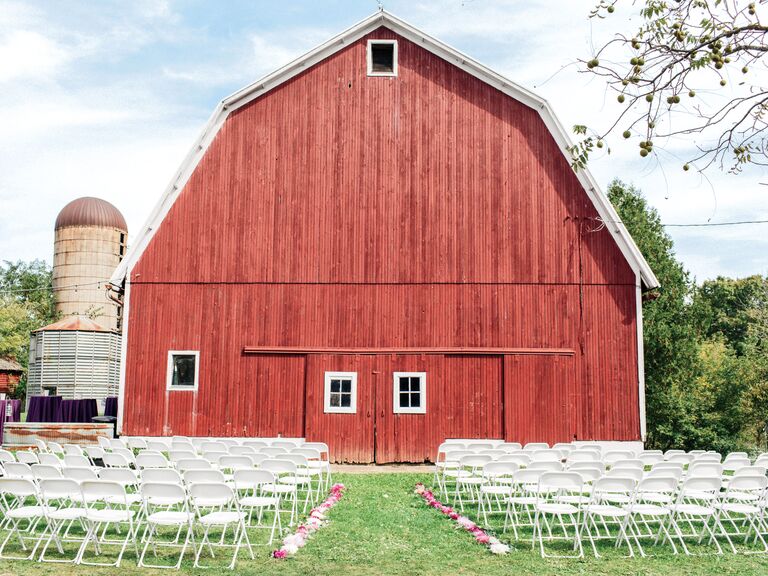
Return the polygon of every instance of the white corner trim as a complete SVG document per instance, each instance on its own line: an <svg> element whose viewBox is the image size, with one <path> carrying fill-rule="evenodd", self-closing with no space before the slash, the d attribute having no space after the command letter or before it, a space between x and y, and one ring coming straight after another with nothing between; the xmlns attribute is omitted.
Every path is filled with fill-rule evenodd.
<svg viewBox="0 0 768 576"><path fill-rule="evenodd" d="M645 388L644 357L643 328L642 292L641 280L638 274L636 285L636 318L637 330L638 394L638 404L640 424L640 431L641 439L644 443L647 435L646 407Z"/></svg>
<svg viewBox="0 0 768 576"><path fill-rule="evenodd" d="M198 389L200 368L199 365L200 364L199 360L200 352L193 350L168 350L166 390L171 391L187 392L189 391L196 392ZM173 378L173 356L190 355L195 356L195 365L194 384L192 387L186 386L175 386L172 384Z"/></svg>
<svg viewBox="0 0 768 576"><path fill-rule="evenodd" d="M357 381L358 377L357 372L333 372L327 371L324 376L324 413L330 413L353 414L357 413ZM351 401L349 407L337 407L331 406L331 381L334 379L344 379L351 380Z"/></svg>
<svg viewBox="0 0 768 576"><path fill-rule="evenodd" d="M425 414L427 406L427 376L426 372L393 372L393 413L398 414ZM399 406L399 377L419 377L421 382L420 389L420 406L415 408L410 407L404 408Z"/></svg>
<svg viewBox="0 0 768 576"><path fill-rule="evenodd" d="M221 101L196 141L123 260L112 275L111 282L118 287L131 272L223 124L231 112L261 96L379 27L383 25L400 35L536 111L540 115L569 164L571 159L566 148L572 144L567 132L555 115L547 101L446 44L435 39L386 11L377 12L285 66L236 92ZM587 168L575 173L631 268L640 275L643 285L649 289L657 287L659 282L640 252L607 197L602 191Z"/></svg>
<svg viewBox="0 0 768 576"><path fill-rule="evenodd" d="M398 45L397 40L391 39L369 39L367 43L366 55L367 63L367 75L374 77L394 77L398 76ZM393 68L392 72L378 72L373 70L372 49L374 45L393 45Z"/></svg>
<svg viewBox="0 0 768 576"><path fill-rule="evenodd" d="M128 320L130 311L130 301L131 287L130 278L127 278L125 284L123 308L123 318L122 327L120 373L118 388L118 401L117 428L118 434L122 434L124 414L125 384L126 380L128 338L129 334L129 324Z"/></svg>

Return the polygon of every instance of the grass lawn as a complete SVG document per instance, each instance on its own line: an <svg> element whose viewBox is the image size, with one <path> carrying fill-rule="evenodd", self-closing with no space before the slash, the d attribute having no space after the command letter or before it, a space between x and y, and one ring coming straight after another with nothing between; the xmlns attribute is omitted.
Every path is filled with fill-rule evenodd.
<svg viewBox="0 0 768 576"><path fill-rule="evenodd" d="M269 559L270 548L257 548L257 559L253 562L242 553L235 574L389 574L481 574L485 575L552 574L662 574L666 576L698 574L768 574L768 557L726 554L722 556L688 557L663 553L656 558L636 559L621 558L610 549L605 550L606 558L594 559L588 551L586 560L543 560L525 544L519 543L507 556L495 556L438 511L429 508L412 492L416 481L431 482L431 477L421 474L393 474L337 475L334 479L347 485L346 495L330 513L331 523L320 530L295 557L284 560ZM127 552L120 570L14 561L0 561L0 574L21 574L25 576L83 574L169 574L167 570L137 569L133 552ZM224 568L226 559L218 561L222 568L193 571L200 574L232 573ZM183 572L192 572L190 561Z"/></svg>

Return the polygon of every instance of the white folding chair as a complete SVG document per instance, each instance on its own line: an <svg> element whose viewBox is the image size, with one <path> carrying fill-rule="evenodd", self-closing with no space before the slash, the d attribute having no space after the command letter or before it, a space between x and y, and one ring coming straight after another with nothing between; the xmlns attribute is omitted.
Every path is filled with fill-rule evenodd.
<svg viewBox="0 0 768 576"><path fill-rule="evenodd" d="M28 450L16 451L16 457L19 462L31 465L39 463L39 458L37 453Z"/></svg>
<svg viewBox="0 0 768 576"><path fill-rule="evenodd" d="M245 440L242 444L243 446L251 448L257 451L259 451L263 448L270 446L266 442L262 441L252 440Z"/></svg>
<svg viewBox="0 0 768 576"><path fill-rule="evenodd" d="M72 468L66 467L62 467L62 473L63 477L75 480L79 483L86 481L98 481L98 476L94 468L76 467Z"/></svg>
<svg viewBox="0 0 768 576"><path fill-rule="evenodd" d="M493 460L490 456L479 454L471 454L462 457L459 461L459 472L463 472L456 477L456 483L454 497L454 501L458 503L459 508L463 513L465 501L471 504L475 504L479 502L479 494L481 485L484 483L483 472L484 466Z"/></svg>
<svg viewBox="0 0 768 576"><path fill-rule="evenodd" d="M320 461L322 466L325 485L325 491L330 488L332 481L332 477L330 459L330 450L327 444L323 442L304 442L301 448L317 450L320 454Z"/></svg>
<svg viewBox="0 0 768 576"><path fill-rule="evenodd" d="M275 482L272 484L262 485L262 492L278 497L281 504L286 500L290 503L290 510L284 510L290 512L290 516L288 525L292 526L297 516L298 489L295 483L289 483L282 482L282 478L296 476L297 472L297 467L295 463L289 461L277 459L268 459L261 462L260 469L270 471L275 477ZM279 511L284 511L280 507Z"/></svg>
<svg viewBox="0 0 768 576"><path fill-rule="evenodd" d="M170 467L170 463L162 453L156 452L144 451L135 456L136 467L142 470L150 468L166 468Z"/></svg>
<svg viewBox="0 0 768 576"><path fill-rule="evenodd" d="M545 450L550 448L549 444L541 442L529 442L523 446L523 451L528 451Z"/></svg>
<svg viewBox="0 0 768 576"><path fill-rule="evenodd" d="M113 451L118 450L127 450L128 448L127 444L121 439L117 438L109 439L110 446Z"/></svg>
<svg viewBox="0 0 768 576"><path fill-rule="evenodd" d="M558 461L534 461L529 464L527 468L530 469L540 470L548 472L557 472L563 470L563 464Z"/></svg>
<svg viewBox="0 0 768 576"><path fill-rule="evenodd" d="M60 443L53 441L47 441L48 452L61 456L63 456L65 451L63 447Z"/></svg>
<svg viewBox="0 0 768 576"><path fill-rule="evenodd" d="M138 560L138 567L165 568L179 569L185 553L191 542L193 554L196 558L198 552L195 540L193 526L194 514L190 511L186 493L183 487L179 484L160 482L145 482L141 488L142 507L146 525L142 538L144 546ZM158 564L150 564L145 561L146 553L151 544L155 558L158 548L181 548L176 565ZM161 539L161 529L170 528L176 531L175 537L171 542ZM172 469L148 469L147 472L174 472ZM180 545L179 538L184 531L184 541Z"/></svg>
<svg viewBox="0 0 768 576"><path fill-rule="evenodd" d="M528 450L531 454L532 458L532 462L562 462L563 457L559 450L551 449L542 449L540 450Z"/></svg>
<svg viewBox="0 0 768 576"><path fill-rule="evenodd" d="M276 530L282 531L279 509L280 505L280 493L272 493L272 495L265 495L262 487L277 483L274 474L268 470L236 469L234 473L234 487L239 500L241 510L247 510L247 528L271 528L268 546L272 543ZM263 514L270 511L273 513L273 520L270 527L262 524ZM256 522L253 521L253 512L257 513Z"/></svg>
<svg viewBox="0 0 768 576"><path fill-rule="evenodd" d="M226 481L224 474L220 470L212 469L207 470L188 470L183 473L184 484L188 487L190 487L195 484L216 483L225 483Z"/></svg>
<svg viewBox="0 0 768 576"><path fill-rule="evenodd" d="M37 487L31 479L23 478L11 478L5 477L0 479L0 507L8 532L0 547L0 558L29 560L33 559L43 536L35 531L46 513L40 501ZM29 550L28 544L32 544L32 548L26 556L14 556L4 553L8 542L15 536L18 540L23 552Z"/></svg>
<svg viewBox="0 0 768 576"><path fill-rule="evenodd" d="M5 477L16 479L26 479L34 482L35 478L30 465L25 463L17 462L6 462L4 465Z"/></svg>
<svg viewBox="0 0 768 576"><path fill-rule="evenodd" d="M146 445L146 449L155 451L160 452L168 452L171 448L167 443L162 441L156 440L147 440Z"/></svg>
<svg viewBox="0 0 768 576"><path fill-rule="evenodd" d="M503 450L507 452L518 450L522 450L522 444L515 442L503 442L498 445L497 448Z"/></svg>
<svg viewBox="0 0 768 576"><path fill-rule="evenodd" d="M199 458L195 458L193 459L183 459L176 462L176 469L183 474L185 472L189 470L213 470L213 464L205 459Z"/></svg>
<svg viewBox="0 0 768 576"><path fill-rule="evenodd" d="M112 447L111 443L109 439L103 436L99 436L97 439L99 447L106 451L111 451ZM51 443L49 441L49 448L51 447Z"/></svg>
<svg viewBox="0 0 768 576"><path fill-rule="evenodd" d="M129 449L134 450L143 450L147 449L147 442L142 438L128 438L126 442Z"/></svg>
<svg viewBox="0 0 768 576"><path fill-rule="evenodd" d="M678 483L678 478L671 476L660 476L647 476L638 483L633 500L626 508L629 513L628 521L635 536L635 543L641 556L647 556L640 542L640 538L654 538L654 544L658 544L660 538L670 543L674 554L678 553L672 534L680 540L680 532L675 521L675 513L671 507L675 501Z"/></svg>
<svg viewBox="0 0 768 576"><path fill-rule="evenodd" d="M540 552L542 557L580 558L584 556L580 535L581 513L579 506L564 501L563 497L570 496L581 497L583 492L583 479L577 472L545 472L540 476L537 494L537 503L535 507L534 528L534 540L538 540ZM549 543L556 540L572 542L576 554L551 554L546 552L544 545L544 531L548 532L546 539ZM562 536L553 535L552 525L555 520L563 532Z"/></svg>
<svg viewBox="0 0 768 576"><path fill-rule="evenodd" d="M56 454L50 453L40 453L38 456L40 464L52 466L59 468L63 467L63 462Z"/></svg>
<svg viewBox="0 0 768 576"><path fill-rule="evenodd" d="M63 466L70 468L93 468L92 464L86 456L82 455L65 454L63 460Z"/></svg>
<svg viewBox="0 0 768 576"><path fill-rule="evenodd" d="M591 545L595 557L600 557L596 544L597 540L606 539L614 540L616 547L620 547L623 543L627 545L629 557L634 557L634 552L629 537L632 533L632 527L628 521L629 511L622 505L617 505L617 499L622 503L631 502L637 483L634 479L622 477L606 477L595 480L593 484L589 503L583 507L582 530ZM610 529L610 525L618 525L617 533L613 534Z"/></svg>
<svg viewBox="0 0 768 576"><path fill-rule="evenodd" d="M86 456L82 446L75 444L68 443L63 445L64 450L64 454L67 455Z"/></svg>
<svg viewBox="0 0 768 576"><path fill-rule="evenodd" d="M259 449L259 453L265 454L273 458L279 458L281 455L289 453L286 448L278 447L268 447Z"/></svg>
<svg viewBox="0 0 768 576"><path fill-rule="evenodd" d="M141 479L142 483L167 483L183 485L182 475L176 470L172 468L149 468L141 472Z"/></svg>
<svg viewBox="0 0 768 576"><path fill-rule="evenodd" d="M81 483L81 489L86 508L84 519L86 527L86 534L80 547L76 560L77 564L100 566L119 566L129 543L133 543L137 558L139 555L136 540L136 528L134 520L135 511L131 509L124 486L120 483L102 480L86 480ZM95 555L99 558L103 553L106 545L115 545L119 547L118 555L114 562L98 562L93 559L86 560L85 555L91 542L93 543ZM123 526L125 533L124 537L110 540L106 538L107 529L111 526L118 527ZM105 503L109 507L102 507ZM123 535L117 532L116 536Z"/></svg>
<svg viewBox="0 0 768 576"><path fill-rule="evenodd" d="M103 462L105 467L112 468L130 468L131 462L122 454L114 451L112 452L105 452L103 458Z"/></svg>
<svg viewBox="0 0 768 576"><path fill-rule="evenodd" d="M9 451L2 449L0 449L0 462L4 463L9 462L17 462L17 460L13 453Z"/></svg>
<svg viewBox="0 0 768 576"><path fill-rule="evenodd" d="M513 474L512 483L512 495L506 499L507 508L502 532L506 532L509 525L512 528L515 540L519 539L518 528L533 526L533 516L538 499L537 495L539 479L544 472L540 470L521 469Z"/></svg>
<svg viewBox="0 0 768 576"><path fill-rule="evenodd" d="M297 442L282 440L276 440L272 442L271 446L277 448L284 448L289 451L295 448L299 447Z"/></svg>
<svg viewBox="0 0 768 576"><path fill-rule="evenodd" d="M204 567L200 564L200 557L203 550L207 547L213 557L213 547L233 547L234 551L232 560L228 569L234 569L240 548L245 544L249 552L251 559L255 559L245 523L245 515L240 510L238 501L231 487L223 483L191 484L189 493L195 512L197 521L203 528L203 535L196 553L194 568ZM223 532L220 540L215 543L210 540L210 530L216 527L221 528ZM224 539L228 527L234 527L234 544L225 544Z"/></svg>
<svg viewBox="0 0 768 576"><path fill-rule="evenodd" d="M34 441L36 447L39 453L49 453L48 447L44 441L38 438L35 438Z"/></svg>
<svg viewBox="0 0 768 576"><path fill-rule="evenodd" d="M89 460L92 466L98 466L97 461L103 462L105 450L99 446L86 446L84 449L85 453Z"/></svg>
<svg viewBox="0 0 768 576"><path fill-rule="evenodd" d="M506 510L506 501L513 493L514 474L518 471L519 467L515 462L489 462L483 466L482 475L484 481L480 486L478 498L478 517L482 517L485 526L489 526L488 514L504 514Z"/></svg>
<svg viewBox="0 0 768 576"><path fill-rule="evenodd" d="M30 467L34 480L39 481L45 479L58 479L63 478L60 468L53 466L42 464L34 464Z"/></svg>
<svg viewBox="0 0 768 576"><path fill-rule="evenodd" d="M675 513L673 526L677 528L680 543L686 555L692 555L685 541L686 538L693 538L700 544L707 535L710 543L714 542L718 554L722 554L722 549L717 539L717 534L724 534L724 530L717 516L717 510L714 505L718 500L721 487L721 480L719 476L695 475L690 475L681 485L676 503L670 506ZM687 530L682 529L687 526Z"/></svg>
<svg viewBox="0 0 768 576"><path fill-rule="evenodd" d="M734 554L738 552L733 540L742 536L745 547L752 537L754 543L760 542L761 550L741 550L740 552L746 554L764 553L768 552L768 545L763 537L761 528L762 510L760 503L766 496L768 485L768 478L764 475L760 476L748 475L741 476L735 475L730 481L727 488L720 501L714 504L717 509L717 519L723 527L723 533Z"/></svg>
<svg viewBox="0 0 768 576"><path fill-rule="evenodd" d="M38 559L42 562L63 563L75 563L82 541L82 537L72 537L71 529L75 523L81 523L86 512L79 483L74 480L60 477L58 478L47 478L39 480L40 495L47 526L42 538L45 542ZM65 542L77 544L71 558L46 558L46 553L52 541L54 542L60 557L66 554L63 546Z"/></svg>

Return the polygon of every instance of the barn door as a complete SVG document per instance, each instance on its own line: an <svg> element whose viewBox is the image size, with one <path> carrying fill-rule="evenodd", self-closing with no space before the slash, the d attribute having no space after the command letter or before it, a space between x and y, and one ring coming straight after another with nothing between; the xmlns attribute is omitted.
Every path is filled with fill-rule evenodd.
<svg viewBox="0 0 768 576"><path fill-rule="evenodd" d="M532 442L566 442L579 439L580 423L582 421L581 400L576 382L575 373L576 361L573 355L520 355L504 357L505 416L506 440L523 443Z"/></svg>
<svg viewBox="0 0 768 576"><path fill-rule="evenodd" d="M421 462L433 460L438 446L446 438L503 438L503 405L502 360L500 356L442 355L390 355L377 358L376 416L376 461L380 463L393 462ZM400 394L413 395L413 383L398 381L399 377L408 378L410 374L423 375L426 392L425 411L396 412L395 405Z"/></svg>
<svg viewBox="0 0 768 576"><path fill-rule="evenodd" d="M315 355L311 354L307 356L305 375L305 391L306 405L305 436L308 440L328 443L332 462L369 463L374 461L375 371L375 361L373 356L336 355L331 354Z"/></svg>

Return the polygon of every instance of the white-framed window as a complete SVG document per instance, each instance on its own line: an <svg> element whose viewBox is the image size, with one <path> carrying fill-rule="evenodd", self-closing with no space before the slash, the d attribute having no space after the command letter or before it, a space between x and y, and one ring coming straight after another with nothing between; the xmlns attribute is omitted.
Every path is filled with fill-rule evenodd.
<svg viewBox="0 0 768 576"><path fill-rule="evenodd" d="M418 414L422 414L426 413L426 404L427 400L426 391L426 372L395 372L393 378L393 413Z"/></svg>
<svg viewBox="0 0 768 576"><path fill-rule="evenodd" d="M198 389L199 376L199 351L175 351L168 351L167 382L167 390L182 391L182 390L195 391Z"/></svg>
<svg viewBox="0 0 768 576"><path fill-rule="evenodd" d="M324 395L324 413L356 413L357 381L357 372L325 372Z"/></svg>
<svg viewBox="0 0 768 576"><path fill-rule="evenodd" d="M380 40L370 39L367 44L367 72L368 76L398 76L398 47L397 40L384 39Z"/></svg>

